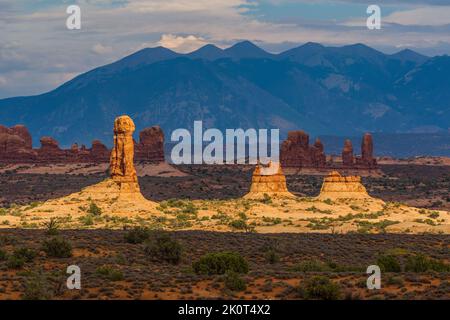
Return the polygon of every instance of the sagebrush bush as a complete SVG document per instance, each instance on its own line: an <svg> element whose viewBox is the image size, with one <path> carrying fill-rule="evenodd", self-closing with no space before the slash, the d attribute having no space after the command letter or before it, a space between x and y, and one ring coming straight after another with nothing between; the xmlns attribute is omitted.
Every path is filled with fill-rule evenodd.
<svg viewBox="0 0 450 320"><path fill-rule="evenodd" d="M52 298L53 294L51 287L46 278L45 275L40 272L38 273L32 273L27 279L25 283L25 289L21 299L25 300L47 300Z"/></svg>
<svg viewBox="0 0 450 320"><path fill-rule="evenodd" d="M379 256L377 260L377 264L383 272L401 272L402 268L400 263L398 259L395 255L391 255L387 254L388 255L383 255Z"/></svg>
<svg viewBox="0 0 450 320"><path fill-rule="evenodd" d="M444 263L438 260L428 257L422 254L417 254L408 257L405 266L405 272L425 272L429 271L444 272L450 272L450 265Z"/></svg>
<svg viewBox="0 0 450 320"><path fill-rule="evenodd" d="M224 252L210 253L203 256L197 261L193 263L193 269L195 273L200 274L223 274L229 271L233 271L237 273L248 273L249 267L247 262L240 254L235 252L226 251Z"/></svg>
<svg viewBox="0 0 450 320"><path fill-rule="evenodd" d="M341 294L339 286L333 282L327 277L323 276L316 276L309 279L303 281L297 289L299 296L305 299L333 300L336 300L340 298Z"/></svg>
<svg viewBox="0 0 450 320"><path fill-rule="evenodd" d="M102 277L107 279L111 281L120 281L124 279L124 278L123 274L121 270L115 269L109 266L101 266L96 269L96 274L100 275Z"/></svg>
<svg viewBox="0 0 450 320"><path fill-rule="evenodd" d="M42 245L42 250L46 253L48 257L63 258L67 258L72 256L72 248L71 243L66 240L62 238L56 237L55 237L48 240L45 240Z"/></svg>
<svg viewBox="0 0 450 320"><path fill-rule="evenodd" d="M93 215L94 216L99 216L103 213L102 212L101 208L97 206L94 202L91 202L90 205L89 209L87 211L88 213Z"/></svg>
<svg viewBox="0 0 450 320"><path fill-rule="evenodd" d="M142 243L149 238L150 234L150 232L148 228L140 227L135 227L125 233L124 237L126 242L134 244Z"/></svg>
<svg viewBox="0 0 450 320"><path fill-rule="evenodd" d="M26 262L32 262L37 255L37 253L35 250L23 247L24 248L19 248L14 250L13 255L14 256L18 258L22 258Z"/></svg>
<svg viewBox="0 0 450 320"><path fill-rule="evenodd" d="M271 264L275 264L275 263L279 262L280 258L276 251L274 249L270 249L265 252L265 258L267 262Z"/></svg>
<svg viewBox="0 0 450 320"><path fill-rule="evenodd" d="M226 288L233 291L242 291L246 289L246 284L245 280L240 277L239 274L233 271L228 271L225 273L224 280L225 288Z"/></svg>
<svg viewBox="0 0 450 320"><path fill-rule="evenodd" d="M179 242L171 238L168 234L160 232L153 232L148 239L144 242L144 251L151 259L156 260L162 260L172 264L176 264L180 262L183 248Z"/></svg>
<svg viewBox="0 0 450 320"><path fill-rule="evenodd" d="M0 249L0 261L3 261L7 259L7 255L6 252Z"/></svg>

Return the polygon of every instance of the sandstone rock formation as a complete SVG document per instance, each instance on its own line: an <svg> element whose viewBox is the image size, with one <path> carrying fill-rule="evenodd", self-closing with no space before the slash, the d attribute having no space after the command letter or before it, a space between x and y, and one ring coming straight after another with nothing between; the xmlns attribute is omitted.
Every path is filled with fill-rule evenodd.
<svg viewBox="0 0 450 320"><path fill-rule="evenodd" d="M344 198L355 199L370 198L367 192L365 187L361 184L361 177L357 176L342 176L336 171L332 171L325 177L322 186L320 194L318 198L322 200L329 199L335 199Z"/></svg>
<svg viewBox="0 0 450 320"><path fill-rule="evenodd" d="M309 135L303 131L290 131L287 140L283 141L280 151L280 161L282 166L287 167L294 167L298 168L305 167L316 167L318 168L326 166L326 158L323 145L319 139L316 140L313 146L309 146Z"/></svg>
<svg viewBox="0 0 450 320"><path fill-rule="evenodd" d="M250 188L250 192L243 197L249 199L261 199L267 196L278 198L290 198L295 196L288 191L286 183L286 179L282 171L281 166L279 163L270 162L268 167L264 167L259 164L256 167L253 173L251 186Z"/></svg>
<svg viewBox="0 0 450 320"><path fill-rule="evenodd" d="M143 130L139 133L139 143L135 145L135 155L137 160L145 160L155 162L164 162L164 134L162 130L159 126L152 126L154 127L147 128Z"/></svg>
<svg viewBox="0 0 450 320"><path fill-rule="evenodd" d="M354 159L353 148L351 140L347 139L346 141L345 139L344 147L342 151L342 160L343 166L348 167L352 167L354 164Z"/></svg>
<svg viewBox="0 0 450 320"><path fill-rule="evenodd" d="M9 128L0 125L0 162L5 163L43 163L47 164L58 163L96 163L109 162L110 158L110 151L100 140L94 140L90 149L83 145L80 147L76 142L68 149L61 149L57 141L51 137L43 137L40 139L41 147L37 149L32 149L32 137L25 126L19 125ZM164 135L160 127L156 127L147 128L140 132L140 142L135 146L136 161L155 162L164 162Z"/></svg>
<svg viewBox="0 0 450 320"><path fill-rule="evenodd" d="M144 198L140 191L133 160L134 154L134 142L132 136L135 126L131 118L127 116L121 116L116 119L114 123L114 147L111 152L110 159L110 171L111 177L97 184L85 188L78 192L59 199L50 200L30 211L30 213L37 213L54 212L86 215L87 208L93 203L101 209L103 213L109 215L134 216L154 214L157 203L148 200ZM53 140L45 139L44 141L45 147L53 150L57 150L57 146ZM78 152L82 152L75 144L71 150ZM98 149L104 149L100 145L96 144Z"/></svg>
<svg viewBox="0 0 450 320"><path fill-rule="evenodd" d="M283 167L300 169L305 168L319 169L322 171L325 169L377 169L377 161L373 157L373 145L372 136L368 133L364 135L361 150L361 156L354 156L354 152L351 140L345 140L344 147L342 151L342 163L335 162L331 159L327 162L323 144L318 138L312 147L309 144L309 135L303 131L292 131L288 133L288 138L282 144L280 150L280 161Z"/></svg>

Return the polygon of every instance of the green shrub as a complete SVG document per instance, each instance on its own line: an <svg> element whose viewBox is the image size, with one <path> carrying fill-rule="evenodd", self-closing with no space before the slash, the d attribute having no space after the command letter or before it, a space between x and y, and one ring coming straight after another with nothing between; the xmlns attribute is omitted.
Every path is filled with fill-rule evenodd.
<svg viewBox="0 0 450 320"><path fill-rule="evenodd" d="M51 287L48 282L45 276L41 273L32 273L27 279L25 283L25 289L21 299L25 300L48 300L52 298L53 294Z"/></svg>
<svg viewBox="0 0 450 320"><path fill-rule="evenodd" d="M7 259L7 255L6 252L0 249L0 261L3 261Z"/></svg>
<svg viewBox="0 0 450 320"><path fill-rule="evenodd" d="M377 264L383 272L401 272L402 270L401 264L395 255L386 254L378 257L377 262Z"/></svg>
<svg viewBox="0 0 450 320"><path fill-rule="evenodd" d="M233 271L239 273L247 273L249 269L247 261L238 253L225 251L225 252L210 253L203 256L197 261L193 263L193 269L195 273L200 274L223 274L229 271Z"/></svg>
<svg viewBox="0 0 450 320"><path fill-rule="evenodd" d="M302 282L298 288L298 293L302 298L307 299L333 300L339 299L341 295L339 286L331 281L328 277L322 276L316 276Z"/></svg>
<svg viewBox="0 0 450 320"><path fill-rule="evenodd" d="M307 260L303 261L296 265L292 268L293 271L302 272L321 272L330 271L331 268L325 263L321 261L313 259L311 260Z"/></svg>
<svg viewBox="0 0 450 320"><path fill-rule="evenodd" d="M54 236L58 234L59 232L59 224L55 218L51 218L48 222L44 223L44 227L46 228L46 234L52 236Z"/></svg>
<svg viewBox="0 0 450 320"><path fill-rule="evenodd" d="M445 264L445 263L426 256L422 254L417 254L408 257L405 266L405 272L425 272L429 271L444 272L450 272L450 265Z"/></svg>
<svg viewBox="0 0 450 320"><path fill-rule="evenodd" d="M145 243L144 248L145 253L151 258L165 261L172 264L177 264L181 259L182 252L183 248L179 242L173 239L166 233L154 232Z"/></svg>
<svg viewBox="0 0 450 320"><path fill-rule="evenodd" d="M124 236L126 242L134 244L142 243L149 238L150 234L150 232L148 228L140 227L134 227L134 228L128 231Z"/></svg>
<svg viewBox="0 0 450 320"><path fill-rule="evenodd" d="M265 256L266 261L271 264L275 264L275 263L279 262L280 258L279 256L274 249L270 249L266 251Z"/></svg>
<svg viewBox="0 0 450 320"><path fill-rule="evenodd" d="M240 277L238 273L229 270L225 273L224 280L225 288L226 288L233 291L242 291L246 289L246 282Z"/></svg>
<svg viewBox="0 0 450 320"><path fill-rule="evenodd" d="M101 208L97 206L94 202L91 202L90 205L89 209L87 211L88 213L93 215L94 216L99 216L103 213L102 212Z"/></svg>
<svg viewBox="0 0 450 320"><path fill-rule="evenodd" d="M37 252L32 249L24 248L21 248L14 250L13 255L14 256L18 258L22 258L25 262L32 262L37 255Z"/></svg>
<svg viewBox="0 0 450 320"><path fill-rule="evenodd" d="M7 260L7 267L11 269L18 269L22 268L25 264L26 260L22 257L17 256L13 255L10 255Z"/></svg>
<svg viewBox="0 0 450 320"><path fill-rule="evenodd" d="M123 274L121 270L115 269L109 266L101 266L96 269L96 274L111 281L120 281L124 279L124 278Z"/></svg>
<svg viewBox="0 0 450 320"><path fill-rule="evenodd" d="M272 202L272 200L270 196L266 193L263 194L263 199L261 201L262 203L267 204L271 204Z"/></svg>
<svg viewBox="0 0 450 320"><path fill-rule="evenodd" d="M72 247L70 243L66 240L62 238L56 237L55 237L48 240L45 240L42 245L42 249L49 257L62 258L67 258L72 256Z"/></svg>

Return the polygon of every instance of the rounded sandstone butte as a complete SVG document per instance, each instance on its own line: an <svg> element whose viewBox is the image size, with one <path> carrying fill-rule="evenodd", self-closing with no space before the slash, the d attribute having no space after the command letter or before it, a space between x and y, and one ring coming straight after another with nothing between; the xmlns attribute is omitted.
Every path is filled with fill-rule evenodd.
<svg viewBox="0 0 450 320"><path fill-rule="evenodd" d="M40 140L41 146L41 150L60 150L59 145L59 144L56 140L51 137L42 137Z"/></svg>
<svg viewBox="0 0 450 320"><path fill-rule="evenodd" d="M132 135L135 129L134 121L128 116L124 115L117 118L114 123L114 146L111 153L110 162L110 169L111 177L114 181L121 182L137 182L137 177L133 162L134 158L134 143Z"/></svg>
<svg viewBox="0 0 450 320"><path fill-rule="evenodd" d="M162 130L159 126L151 126L153 127L146 128L139 133L139 142L135 146L135 156L136 160L142 161L146 161L159 162L164 161L164 134Z"/></svg>
<svg viewBox="0 0 450 320"><path fill-rule="evenodd" d="M337 199L341 198L352 199L357 199L370 198L365 188L361 182L361 178L358 176L349 176L343 177L340 173L336 171L332 171L325 177L322 186L320 194L317 198L322 200L327 199Z"/></svg>
<svg viewBox="0 0 450 320"><path fill-rule="evenodd" d="M344 166L353 166L354 162L353 148L351 140L347 139L348 140L345 140L344 146L342 152L342 162Z"/></svg>
<svg viewBox="0 0 450 320"><path fill-rule="evenodd" d="M24 146L28 149L32 149L32 139L31 135L28 130L24 125L15 125L15 126L11 128L12 134L17 135L22 138L25 142L26 145Z"/></svg>

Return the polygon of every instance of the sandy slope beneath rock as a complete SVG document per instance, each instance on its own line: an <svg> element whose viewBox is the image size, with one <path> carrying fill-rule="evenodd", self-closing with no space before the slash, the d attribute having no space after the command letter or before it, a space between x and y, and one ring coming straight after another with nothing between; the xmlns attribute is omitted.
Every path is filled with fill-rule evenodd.
<svg viewBox="0 0 450 320"><path fill-rule="evenodd" d="M106 181L60 199L50 201L34 206L11 208L0 217L1 227L22 227L43 228L50 218L57 218L62 228L111 228L120 229L126 226L138 225L153 228L163 228L169 230L249 231L264 233L306 233L310 232L331 233L344 233L351 232L374 233L388 232L401 233L439 233L450 234L450 212L413 208L397 203L385 203L380 200L371 198L361 199L338 199L334 200L313 198L270 199L256 200L241 199L225 200L180 200L157 203L135 196L119 200ZM102 215L94 217L87 211L91 202L102 208ZM85 222L89 216L91 221Z"/></svg>

